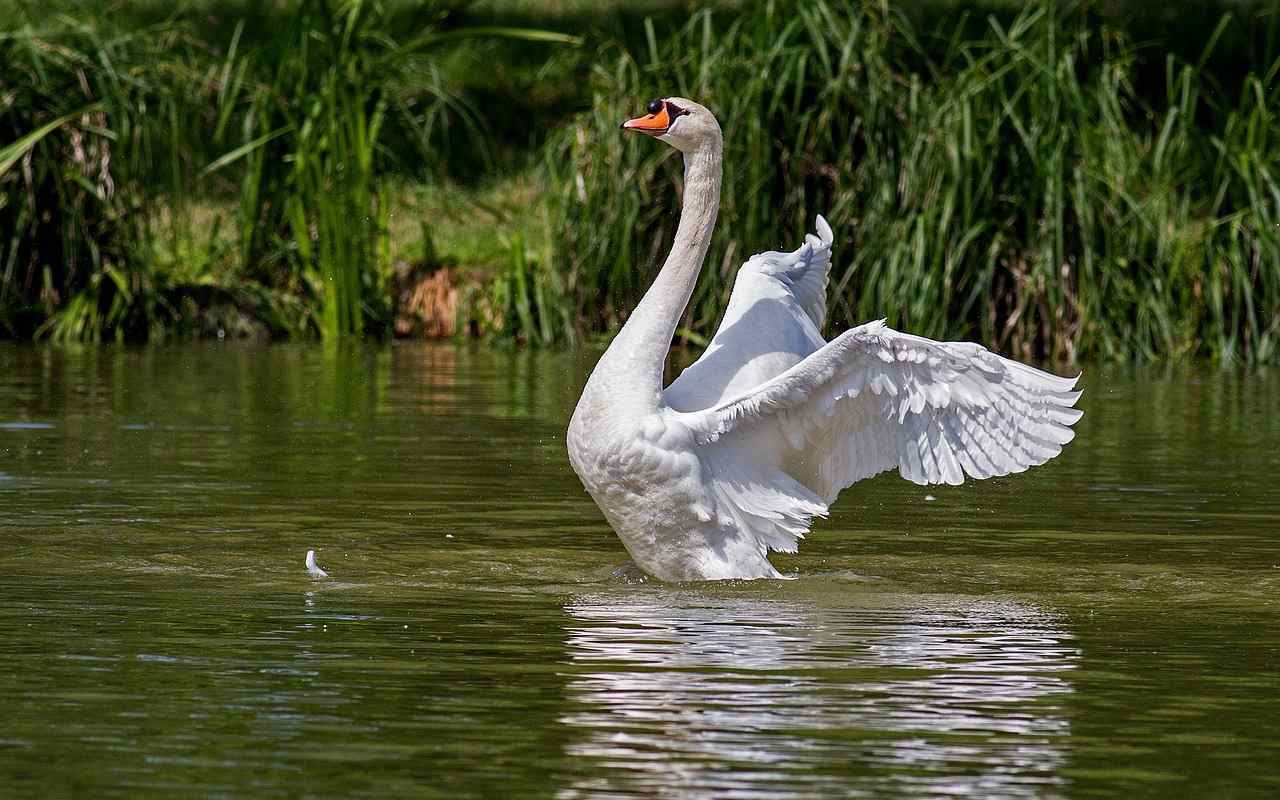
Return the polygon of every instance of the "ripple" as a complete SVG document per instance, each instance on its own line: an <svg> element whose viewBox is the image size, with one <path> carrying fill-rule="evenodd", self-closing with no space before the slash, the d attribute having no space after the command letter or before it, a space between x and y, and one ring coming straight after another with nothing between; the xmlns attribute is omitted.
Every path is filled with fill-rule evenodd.
<svg viewBox="0 0 1280 800"><path fill-rule="evenodd" d="M871 794L893 791L917 795L1040 796L1061 781L1057 773L1066 762L1070 724L1059 708L1081 653L1052 614L1032 605L962 600L943 607L833 608L773 600L688 598L686 604L644 594L578 598L565 609L572 619L565 644L577 671L567 691L581 708L560 720L578 733L566 754L606 772L611 789L677 782L683 797L797 797L861 787ZM869 774L856 781L828 770L856 752ZM600 787L587 778L560 793L565 798L594 795Z"/></svg>

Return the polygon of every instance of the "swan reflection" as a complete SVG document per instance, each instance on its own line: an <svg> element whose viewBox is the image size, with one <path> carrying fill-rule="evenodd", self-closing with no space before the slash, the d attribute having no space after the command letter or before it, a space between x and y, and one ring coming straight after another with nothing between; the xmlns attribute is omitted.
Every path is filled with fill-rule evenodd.
<svg viewBox="0 0 1280 800"><path fill-rule="evenodd" d="M568 755L583 770L560 793L563 798L640 795L667 797L809 797L838 790L843 796L1054 796L1065 759L1069 725L1061 707L1079 652L1054 615L1028 604L960 599L869 597L841 608L791 601L636 591L580 597L568 604L567 650L573 667L567 691L572 711L561 719L571 730Z"/></svg>

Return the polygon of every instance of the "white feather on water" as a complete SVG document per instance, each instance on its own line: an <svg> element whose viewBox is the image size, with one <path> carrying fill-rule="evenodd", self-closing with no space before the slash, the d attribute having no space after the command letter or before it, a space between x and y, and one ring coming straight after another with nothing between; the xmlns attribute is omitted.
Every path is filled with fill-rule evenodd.
<svg viewBox="0 0 1280 800"><path fill-rule="evenodd" d="M328 577L328 573L317 565L315 558L315 550L308 550L305 559L305 565L309 575L315 579L319 579Z"/></svg>

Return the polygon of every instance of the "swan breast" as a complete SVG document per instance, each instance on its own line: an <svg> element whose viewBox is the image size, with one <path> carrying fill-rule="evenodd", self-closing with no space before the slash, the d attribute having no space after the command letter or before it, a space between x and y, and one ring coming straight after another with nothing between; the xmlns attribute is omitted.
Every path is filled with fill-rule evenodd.
<svg viewBox="0 0 1280 800"><path fill-rule="evenodd" d="M702 476L702 465L697 455L692 432L668 412L659 411L631 420L609 419L606 425L593 426L589 415L575 415L568 437L571 464L586 488L630 548L634 541L644 541L651 546L659 531L677 529L693 520L709 519Z"/></svg>

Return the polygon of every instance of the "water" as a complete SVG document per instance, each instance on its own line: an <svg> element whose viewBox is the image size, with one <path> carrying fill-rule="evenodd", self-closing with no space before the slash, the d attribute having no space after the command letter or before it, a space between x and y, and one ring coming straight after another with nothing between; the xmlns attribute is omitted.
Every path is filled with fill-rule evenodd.
<svg viewBox="0 0 1280 800"><path fill-rule="evenodd" d="M672 586L614 576L626 555L567 467L561 436L591 357L422 345L341 349L225 344L137 350L0 347L0 791L6 797L162 795L640 797L1273 797L1280 793L1280 511L1274 486L1280 466L1280 380L1274 370L1245 375L1214 370L1089 369L1078 440L1054 463L1014 478L924 490L887 475L849 489L796 555L775 560L798 581ZM309 548L332 577L312 582L302 564Z"/></svg>

